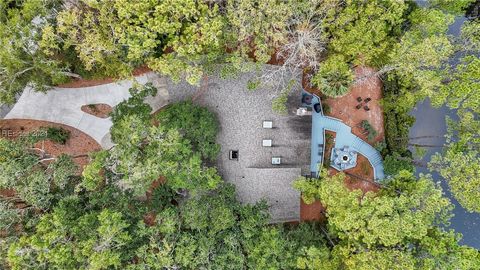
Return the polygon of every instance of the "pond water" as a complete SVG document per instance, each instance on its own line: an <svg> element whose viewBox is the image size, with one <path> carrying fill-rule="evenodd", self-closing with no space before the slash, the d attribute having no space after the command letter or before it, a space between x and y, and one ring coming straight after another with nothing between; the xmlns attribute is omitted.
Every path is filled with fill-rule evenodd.
<svg viewBox="0 0 480 270"><path fill-rule="evenodd" d="M411 112L412 115L416 117L416 121L410 131L409 137L428 136L436 136L441 135L438 137L434 137L411 140L412 143L430 145L440 146L440 147L428 147L426 153L421 160L423 164L428 162L433 154L442 150L441 145L445 143L446 127L445 117L449 116L454 119L457 118L456 112L444 106L440 108L433 108L429 100L419 102ZM445 192L446 196L450 198L455 207L453 212L455 216L451 220L451 228L458 232L463 234L462 244L468 245L480 249L480 214L476 213L469 213L462 207L459 204L451 194L445 181L440 175L434 172L430 172L426 167L417 167L417 174L422 174L430 173L435 181L439 181ZM466 17L457 17L454 24L450 28L449 33L458 37L462 24L466 21Z"/></svg>

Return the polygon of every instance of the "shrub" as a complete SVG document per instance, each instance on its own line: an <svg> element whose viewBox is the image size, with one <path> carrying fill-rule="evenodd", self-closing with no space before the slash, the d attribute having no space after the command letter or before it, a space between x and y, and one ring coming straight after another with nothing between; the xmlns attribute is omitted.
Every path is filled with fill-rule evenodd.
<svg viewBox="0 0 480 270"><path fill-rule="evenodd" d="M103 170L103 165L106 161L108 157L108 151L98 151L100 152L95 152L90 155L91 159L90 163L84 167L82 174L82 185L87 191L92 191L98 188L102 185L104 181Z"/></svg>
<svg viewBox="0 0 480 270"><path fill-rule="evenodd" d="M272 110L277 113L281 115L287 115L288 113L287 103L288 99L289 91L284 90L284 91L280 92L282 93L272 101Z"/></svg>
<svg viewBox="0 0 480 270"><path fill-rule="evenodd" d="M322 105L322 109L324 114L326 115L330 114L331 110L331 108L327 103L323 102Z"/></svg>
<svg viewBox="0 0 480 270"><path fill-rule="evenodd" d="M247 83L247 89L251 91L257 90L261 84L262 83L258 80L249 80Z"/></svg>
<svg viewBox="0 0 480 270"><path fill-rule="evenodd" d="M160 184L159 186L153 189L151 196L151 200L150 204L151 208L155 210L160 211L162 210L173 202L177 200L178 195L172 188L165 184Z"/></svg>
<svg viewBox="0 0 480 270"><path fill-rule="evenodd" d="M321 66L316 74L312 77L312 84L320 89L326 96L333 97L337 97L345 95L349 91L349 87L353 82L354 76L352 71L349 65L342 56L338 55L333 55L328 58Z"/></svg>
<svg viewBox="0 0 480 270"><path fill-rule="evenodd" d="M377 132L370 123L366 120L362 120L361 122L361 126L367 133L367 140L369 141L373 141L377 135Z"/></svg>
<svg viewBox="0 0 480 270"><path fill-rule="evenodd" d="M70 131L64 129L60 127L48 127L43 129L45 132L45 139L48 139L56 143L63 144L65 144L70 137Z"/></svg>
<svg viewBox="0 0 480 270"><path fill-rule="evenodd" d="M110 115L113 125L110 130L111 134L112 142L117 143L121 141L123 136L121 124L123 119L127 119L129 117L134 116L141 120L142 123L149 123L152 118L151 116L152 110L151 106L144 102L145 98L149 96L154 96L157 94L157 90L152 83L148 83L142 86L136 85L129 89L131 96L128 100L123 101L113 108L113 110Z"/></svg>
<svg viewBox="0 0 480 270"><path fill-rule="evenodd" d="M407 157L401 157L399 153L394 153L391 155L386 156L383 163L384 167L385 174L388 176L393 176L395 175L402 170L406 170L412 172L412 174L415 170L415 168L411 160Z"/></svg>
<svg viewBox="0 0 480 270"><path fill-rule="evenodd" d="M151 119L150 116L152 109L149 105L144 102L145 98L149 96L154 96L157 94L157 90L155 86L151 83L146 84L141 86L135 86L129 89L131 96L128 100L123 101L113 108L113 110L110 115L113 123L121 122L119 120L128 116L133 115L140 116L144 121L148 121Z"/></svg>

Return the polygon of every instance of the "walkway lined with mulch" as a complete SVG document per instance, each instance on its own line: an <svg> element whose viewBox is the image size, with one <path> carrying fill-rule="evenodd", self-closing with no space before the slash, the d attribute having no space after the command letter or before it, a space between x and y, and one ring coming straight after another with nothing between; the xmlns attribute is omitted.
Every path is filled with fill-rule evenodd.
<svg viewBox="0 0 480 270"><path fill-rule="evenodd" d="M112 107L112 108L130 97L129 90L135 82L128 80L119 82L89 87L70 89L57 87L45 93L36 92L29 88L26 89L10 112L6 115L5 119L26 119L46 121L57 123L73 127L85 133L91 137L104 148L109 148L113 145L110 139L109 132L112 123L110 118L100 118L87 113L81 110L82 106L92 104L106 104ZM154 73L147 73L141 76L136 77L136 81L141 84L145 84L151 82L158 90L157 96L152 98L147 98L146 102L152 106L153 112L164 106L168 103L168 95L165 80Z"/></svg>
<svg viewBox="0 0 480 270"><path fill-rule="evenodd" d="M319 112L314 111L312 119L313 122L312 127L311 154L311 172L318 173L318 168L319 164L322 164L323 156L318 153L322 152L319 146L323 146L325 142L324 135L324 131L327 130L332 131L336 133L335 148L342 148L347 146L367 158L371 164L374 170L373 175L375 180L379 180L384 178L384 171L382 158L379 152L369 144L352 133L352 128L338 119L326 116ZM316 96L314 96L312 104L320 103L320 99Z"/></svg>

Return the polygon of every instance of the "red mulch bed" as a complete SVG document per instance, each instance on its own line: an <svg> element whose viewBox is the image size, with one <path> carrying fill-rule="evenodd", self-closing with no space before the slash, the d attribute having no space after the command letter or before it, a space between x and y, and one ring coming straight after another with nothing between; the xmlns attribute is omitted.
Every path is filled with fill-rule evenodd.
<svg viewBox="0 0 480 270"><path fill-rule="evenodd" d="M312 75L309 71L305 70L303 71L302 80L302 86L304 90L312 94L314 94L320 97L324 96L323 95L323 94L318 88L314 87L310 84L310 76L312 76Z"/></svg>
<svg viewBox="0 0 480 270"><path fill-rule="evenodd" d="M325 132L325 148L324 159L324 163L325 165L327 161L330 160L332 147L333 149L334 147L334 141L336 137L336 132L335 132L327 130ZM332 139L327 139L327 136L331 136Z"/></svg>
<svg viewBox="0 0 480 270"><path fill-rule="evenodd" d="M345 170L346 178L345 182L347 186L351 190L356 189L360 189L364 192L373 191L377 191L380 187L372 180L374 179L373 172L373 168L367 158L362 155L358 154L357 159L357 166L351 169Z"/></svg>
<svg viewBox="0 0 480 270"><path fill-rule="evenodd" d="M55 123L45 121L14 119L0 120L0 137L14 140L26 133L38 131L42 127L60 127L70 132L70 136L65 145L58 144L48 140L36 144L35 147L45 150L50 155L55 157L61 154L67 154L74 157L74 161L79 167L78 173L80 174L84 165L88 164L89 160L87 155L91 152L101 150L101 146L93 139L84 133L72 127ZM5 197L15 197L15 190L0 189L0 196ZM16 206L21 208L23 204L18 202ZM19 232L22 228L18 228Z"/></svg>
<svg viewBox="0 0 480 270"><path fill-rule="evenodd" d="M65 145L55 143L48 140L37 144L36 147L43 148L49 154L53 156L58 156L61 154L67 154L73 156L79 156L73 160L81 167L89 163L87 155L92 152L102 150L101 146L92 138L79 130L69 126L45 121L32 120L16 119L5 119L0 121L0 128L2 137L12 139L14 139L21 135L38 130L42 127L60 127L66 130L70 131L70 137Z"/></svg>
<svg viewBox="0 0 480 270"><path fill-rule="evenodd" d="M366 141L367 141L367 136L362 128L359 126L362 120L367 120L374 128L378 132L373 142L368 142L373 145L376 142L382 141L384 138L384 119L383 110L380 104L380 101L382 97L382 81L378 78L373 76L363 81L358 83L351 87L350 92L343 97L335 98L329 98L323 101L330 107L330 111L328 115L340 119L352 128L352 133ZM356 97L361 97L364 101L367 97L372 99L367 103L362 103L363 106L366 105L370 108L369 112L363 109L356 109L356 107L359 103ZM355 72L357 77L373 71L373 69L365 67L356 67Z"/></svg>
<svg viewBox="0 0 480 270"><path fill-rule="evenodd" d="M57 87L64 88L75 88L88 87L106 84L115 82L118 79L110 78L103 78L99 79L74 79L67 83L58 85ZM145 66L141 66L143 67L136 68L133 72L133 76L139 76L143 74L147 73L151 71L151 69Z"/></svg>
<svg viewBox="0 0 480 270"><path fill-rule="evenodd" d="M108 118L110 113L113 111L112 107L107 104L91 104L87 105L83 105L81 108L82 111L89 114L93 115L100 118Z"/></svg>
<svg viewBox="0 0 480 270"><path fill-rule="evenodd" d="M325 215L324 217L325 209L321 203L317 200L311 204L308 204L304 203L303 199L301 199L300 210L300 219L302 222L305 221L320 221L322 222L326 220Z"/></svg>

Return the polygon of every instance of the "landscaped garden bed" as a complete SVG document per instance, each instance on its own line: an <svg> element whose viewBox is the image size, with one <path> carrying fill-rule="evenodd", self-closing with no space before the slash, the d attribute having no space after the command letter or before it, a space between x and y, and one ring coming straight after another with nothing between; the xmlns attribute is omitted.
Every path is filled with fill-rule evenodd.
<svg viewBox="0 0 480 270"><path fill-rule="evenodd" d="M112 112L112 107L107 104L88 104L90 105L85 105L81 107L81 110L86 113L93 115L100 118L108 118L110 113Z"/></svg>
<svg viewBox="0 0 480 270"><path fill-rule="evenodd" d="M48 132L48 127L60 128L68 132L70 134L64 144L51 141L53 140L43 140L35 144L35 146L43 150L50 155L55 157L63 154L67 154L73 156L75 161L80 167L88 163L88 155L90 152L97 151L101 149L100 145L92 138L84 133L72 127L55 123L34 120L12 119L5 120L0 120L0 134L2 138L12 139L16 139L21 136L25 136L30 133L34 136L45 136L45 132Z"/></svg>

